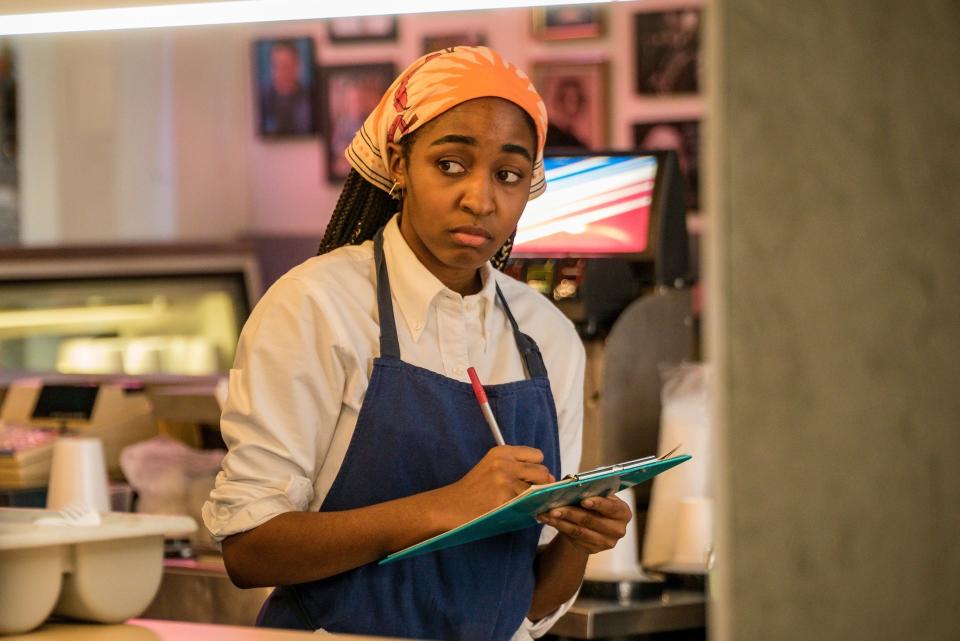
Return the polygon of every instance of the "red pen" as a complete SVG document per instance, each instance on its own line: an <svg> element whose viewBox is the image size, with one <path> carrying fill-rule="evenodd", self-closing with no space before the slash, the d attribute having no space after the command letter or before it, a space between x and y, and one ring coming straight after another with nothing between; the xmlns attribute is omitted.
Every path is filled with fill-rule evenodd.
<svg viewBox="0 0 960 641"><path fill-rule="evenodd" d="M483 387L474 368L470 366L467 371L470 378L475 395L480 405L481 410L495 440L498 445L504 445L505 443L495 417L492 411Z"/></svg>

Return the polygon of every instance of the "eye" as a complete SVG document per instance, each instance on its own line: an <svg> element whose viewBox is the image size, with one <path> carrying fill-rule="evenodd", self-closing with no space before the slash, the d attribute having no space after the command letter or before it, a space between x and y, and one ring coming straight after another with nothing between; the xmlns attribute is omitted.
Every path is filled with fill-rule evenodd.
<svg viewBox="0 0 960 641"><path fill-rule="evenodd" d="M521 175L515 171L509 170L504 169L497 172L497 178L503 182L509 184L516 183L521 179Z"/></svg>
<svg viewBox="0 0 960 641"><path fill-rule="evenodd" d="M442 172L446 174L457 174L464 173L465 169L462 164L456 161L447 159L443 159L438 161L437 165Z"/></svg>

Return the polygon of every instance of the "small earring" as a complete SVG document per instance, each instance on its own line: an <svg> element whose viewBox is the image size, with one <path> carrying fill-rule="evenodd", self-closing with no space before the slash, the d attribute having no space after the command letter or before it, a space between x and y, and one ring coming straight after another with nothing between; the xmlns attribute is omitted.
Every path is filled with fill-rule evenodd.
<svg viewBox="0 0 960 641"><path fill-rule="evenodd" d="M399 186L399 182L395 180L388 193L389 196L394 199L402 199L403 195L403 188Z"/></svg>

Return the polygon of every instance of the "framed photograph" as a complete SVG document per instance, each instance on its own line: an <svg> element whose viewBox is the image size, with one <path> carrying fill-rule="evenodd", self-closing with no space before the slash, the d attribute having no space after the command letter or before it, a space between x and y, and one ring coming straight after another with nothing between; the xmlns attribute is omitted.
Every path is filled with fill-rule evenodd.
<svg viewBox="0 0 960 641"><path fill-rule="evenodd" d="M637 89L638 94L674 94L695 93L699 91L702 62L700 43L701 11L698 7L678 10L634 14L635 26Z"/></svg>
<svg viewBox="0 0 960 641"><path fill-rule="evenodd" d="M315 108L316 80L314 50L314 40L309 37L257 40L253 46L258 127L259 135L267 137L306 136L315 134L318 128Z"/></svg>
<svg viewBox="0 0 960 641"><path fill-rule="evenodd" d="M383 41L395 41L397 37L397 16L358 16L354 17L331 18L327 20L329 40L333 43L341 43Z"/></svg>
<svg viewBox="0 0 960 641"><path fill-rule="evenodd" d="M606 62L551 62L534 64L533 80L547 107L549 124L546 145L554 149L604 149L607 145L607 120L608 116L607 85L608 70Z"/></svg>
<svg viewBox="0 0 960 641"><path fill-rule="evenodd" d="M477 46L481 46L486 45L486 35L478 32L462 32L455 33L423 36L423 42L422 53L425 54L445 49L456 45Z"/></svg>
<svg viewBox="0 0 960 641"><path fill-rule="evenodd" d="M596 5L576 5L539 8L532 9L533 35L542 40L558 40L588 38L594 38L603 35L604 30L605 14L603 8Z"/></svg>
<svg viewBox="0 0 960 641"><path fill-rule="evenodd" d="M323 92L325 97L324 120L325 150L328 181L335 183L344 181L351 167L344 156L344 152L370 112L375 108L395 77L396 71L393 62L357 65L324 67L323 72Z"/></svg>
<svg viewBox="0 0 960 641"><path fill-rule="evenodd" d="M645 150L673 150L677 153L678 163L684 179L685 204L688 212L700 211L700 183L699 179L700 149L700 120L684 120L682 121L670 121L637 123L633 125L635 148Z"/></svg>

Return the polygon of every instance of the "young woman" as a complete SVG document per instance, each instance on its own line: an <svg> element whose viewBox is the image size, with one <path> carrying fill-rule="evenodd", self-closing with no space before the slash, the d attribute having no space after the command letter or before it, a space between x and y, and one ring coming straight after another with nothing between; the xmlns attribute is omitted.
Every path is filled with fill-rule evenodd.
<svg viewBox="0 0 960 641"><path fill-rule="evenodd" d="M243 329L221 427L230 450L203 514L206 525L220 541L229 575L241 587L278 585L260 613L259 625L402 637L463 640L520 639L542 635L576 596L589 553L611 548L624 533L631 511L618 498L596 498L542 516L545 525L381 566L375 563L386 555L468 521L536 484L576 471L580 453L584 352L571 323L538 293L500 273L525 203L545 190L542 159L547 112L525 74L485 47L455 47L417 59L392 85L345 153L353 167L321 245L321 254L287 273L266 294ZM474 398L465 369L478 369L507 444L497 447Z"/></svg>

